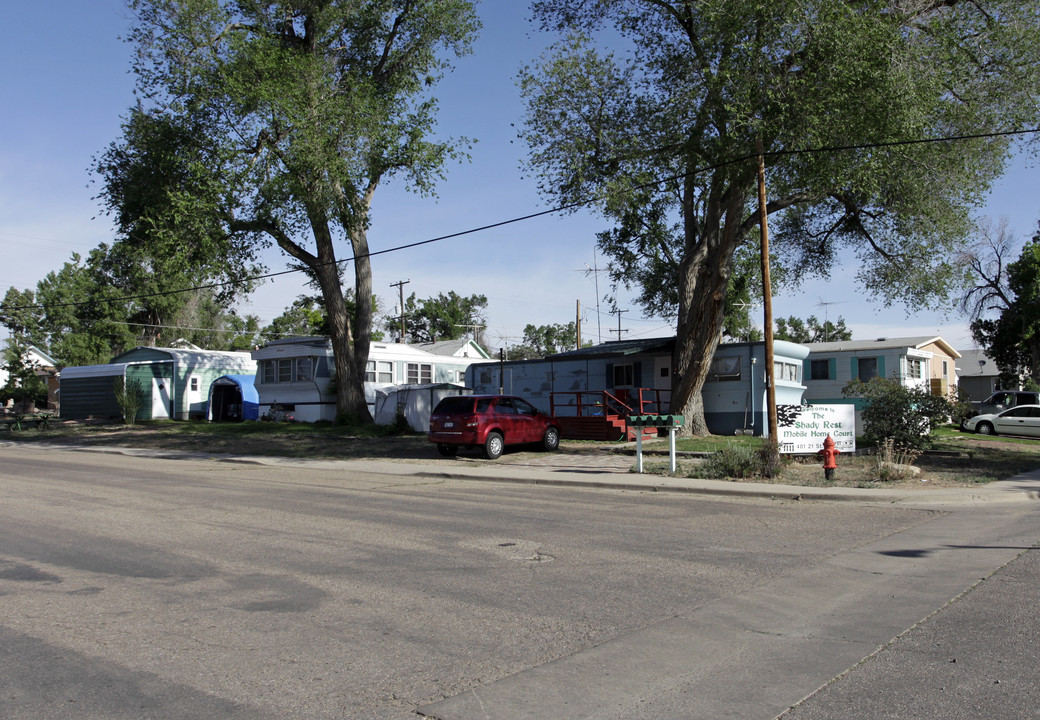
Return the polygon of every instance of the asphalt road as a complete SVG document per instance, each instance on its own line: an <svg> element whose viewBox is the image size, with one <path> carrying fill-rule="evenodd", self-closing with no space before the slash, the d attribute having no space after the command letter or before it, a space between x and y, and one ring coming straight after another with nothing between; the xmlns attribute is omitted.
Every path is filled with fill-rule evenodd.
<svg viewBox="0 0 1040 720"><path fill-rule="evenodd" d="M0 446L0 718L388 718L414 718L417 707L433 717L772 717L946 604L1036 543L1040 533L1032 509L947 512L872 504L710 499L686 495L481 483L416 476L365 474L341 468L272 468L206 460L163 460ZM755 663L781 664L789 650L790 673L758 682ZM979 547L914 555L921 540L941 548L959 540ZM873 617L883 602L893 610L884 623ZM831 685L795 710L809 712ZM763 617L779 626L763 631L749 625ZM776 637L776 644L748 645L751 637ZM829 648L824 659L815 641L825 635ZM508 700L517 692L527 710ZM559 687L574 695L560 702Z"/></svg>

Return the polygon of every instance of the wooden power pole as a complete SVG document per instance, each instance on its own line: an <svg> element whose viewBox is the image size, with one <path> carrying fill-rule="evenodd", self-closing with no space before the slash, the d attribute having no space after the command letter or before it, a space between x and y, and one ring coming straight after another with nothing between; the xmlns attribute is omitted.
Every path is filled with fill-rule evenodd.
<svg viewBox="0 0 1040 720"><path fill-rule="evenodd" d="M758 179L759 211L761 242L761 262L763 286L764 316L765 357L767 385L767 414L769 429L769 438L774 448L778 447L778 419L776 403L773 340L773 323L771 299L771 288L769 254L769 246L764 158L762 143L760 138L757 142L758 158Z"/></svg>

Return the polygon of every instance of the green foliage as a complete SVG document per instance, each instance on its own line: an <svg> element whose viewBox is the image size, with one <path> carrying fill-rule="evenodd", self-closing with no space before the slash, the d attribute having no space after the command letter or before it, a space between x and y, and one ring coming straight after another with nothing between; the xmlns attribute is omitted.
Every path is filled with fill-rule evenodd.
<svg viewBox="0 0 1040 720"><path fill-rule="evenodd" d="M732 479L765 478L774 478L782 473L783 465L776 447L766 440L757 447L745 445L729 445L708 456L698 470L698 474L707 478Z"/></svg>
<svg viewBox="0 0 1040 720"><path fill-rule="evenodd" d="M486 296L474 294L468 297L460 296L454 291L449 291L447 295L440 293L435 297L417 299L414 292L405 301L406 324L409 342L423 343L459 339L471 333L476 339L478 343L482 341L484 326L486 322L484 314L488 303ZM388 332L400 336L400 322L388 317L385 327Z"/></svg>
<svg viewBox="0 0 1040 720"><path fill-rule="evenodd" d="M130 0L134 21L129 37L138 50L135 64L140 96L162 109L174 128L194 128L211 167L177 199L177 209L198 211L206 228L219 225L243 247L274 243L317 284L328 318L336 372L338 414L368 418L362 383L375 312L367 302L359 302L347 313L337 248L344 240L351 245L354 297L367 299L372 293L372 270L367 236L372 200L378 187L396 176L417 192L430 195L448 160L462 157L469 141L443 140L435 125L437 105L429 90L450 67L449 57L468 52L479 25L471 0L348 2L242 2L234 0Z"/></svg>
<svg viewBox="0 0 1040 720"><path fill-rule="evenodd" d="M1023 374L1029 375L1034 382L1040 382L1040 231L1023 248L1019 257L988 277L973 291L978 293L979 301L1000 312L994 317L983 317L977 310L970 326L976 342L987 349L987 353L996 363L1007 386L1014 387L1018 385Z"/></svg>
<svg viewBox="0 0 1040 720"><path fill-rule="evenodd" d="M576 329L576 324L573 322L565 324L556 324L536 326L529 323L524 329L524 336L522 342L507 349L507 358L511 360L543 358L550 355L575 349L577 344ZM583 347L591 346L592 342L584 342Z"/></svg>
<svg viewBox="0 0 1040 720"><path fill-rule="evenodd" d="M806 321L791 315L790 317L777 319L773 338L798 343L810 343L844 341L852 340L852 332L846 327L844 319L839 317L835 324L828 320L821 324L815 316L809 316Z"/></svg>
<svg viewBox="0 0 1040 720"><path fill-rule="evenodd" d="M35 292L10 289L0 305L0 323L9 327L14 335L51 353L64 367L107 363L113 356L140 345L159 344L181 338L205 348L219 350L248 349L257 344L258 322L256 317L235 315L220 296L207 290L176 294L176 300L135 297L140 293L159 292L159 286L140 268L162 264L158 259L142 260L143 265L123 265L118 275L116 269L125 258L123 241L118 240L111 246L103 244L91 251L85 260L76 254L58 270L48 273L37 285Z"/></svg>
<svg viewBox="0 0 1040 720"><path fill-rule="evenodd" d="M132 426L136 423L137 415L144 404L146 397L144 390L140 382L136 379L126 382L122 376L114 381L113 388L116 401L122 413L124 424Z"/></svg>
<svg viewBox="0 0 1040 720"><path fill-rule="evenodd" d="M932 431L941 424L949 421L954 411L954 404L947 398L931 394L926 389L905 387L896 380L887 378L874 378L868 381L854 380L843 389L844 396L863 398L866 402L862 415L864 426L860 434L869 442L879 445L889 439L899 448L922 448L930 442Z"/></svg>
<svg viewBox="0 0 1040 720"><path fill-rule="evenodd" d="M260 331L260 344L291 336L308 337L328 337L330 333L330 325L328 315L324 307L320 296L301 295L277 317ZM347 290L344 305L348 314L353 315L354 311L353 291ZM382 332L373 332L372 339L377 341L383 338ZM373 294L372 301L373 311L378 310L378 300Z"/></svg>
<svg viewBox="0 0 1040 720"><path fill-rule="evenodd" d="M0 390L0 405L12 399L17 403L33 403L40 407L46 407L48 396L47 384L37 373L39 368L32 362L28 360L28 345L16 340L11 340L4 349L0 366L9 373L7 382Z"/></svg>
<svg viewBox="0 0 1040 720"><path fill-rule="evenodd" d="M828 0L765 3L755 0L703 3L657 0L576 3L571 0L536 0L531 11L542 27L565 37L520 77L527 111L522 135L531 148L529 164L543 192L560 204L595 202L610 226L599 235L599 246L614 259L610 271L615 283L635 290L647 313L678 318L672 411L687 414L695 408L726 314L725 295L732 281L737 250L758 238L755 208L757 142L765 152L772 252L791 283L855 261L861 285L881 302L940 307L961 275L955 259L971 228L970 213L1002 170L1012 141L1005 137L875 148L871 144L1036 126L1039 113L1034 90L1040 83L1040 42L1034 4L1018 0L984 0L973 3L847 3ZM605 37L616 47L618 34L626 44L624 54L604 51L592 38ZM802 149L857 146L859 150L799 153ZM701 430L704 418L692 417L691 427Z"/></svg>
<svg viewBox="0 0 1040 720"><path fill-rule="evenodd" d="M329 332L327 315L321 306L321 301L319 297L301 295L267 326L263 328L261 335L264 343L290 336L328 336Z"/></svg>

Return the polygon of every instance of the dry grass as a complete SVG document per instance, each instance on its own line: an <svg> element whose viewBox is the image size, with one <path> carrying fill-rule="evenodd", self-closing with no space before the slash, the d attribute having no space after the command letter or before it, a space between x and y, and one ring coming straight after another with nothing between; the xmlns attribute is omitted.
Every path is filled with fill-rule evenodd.
<svg viewBox="0 0 1040 720"><path fill-rule="evenodd" d="M347 427L328 424L268 423L215 424L200 422L155 422L134 426L57 423L48 430L27 430L0 435L0 441L45 442L99 446L116 446L226 454L338 459L379 459L423 462L440 459L431 443L421 434L388 434L387 429L374 426ZM922 470L918 477L884 480L879 479L877 455L840 455L834 481L825 480L821 461L811 457L785 463L783 471L777 478L750 480L802 486L887 487L960 486L992 482L1040 467L1040 440L983 437L954 430L940 431L933 450L917 457L913 464ZM732 445L756 447L762 443L758 438L712 438L688 441L699 444L702 452ZM630 449L629 444L564 441L561 451L606 452ZM701 461L685 454L679 462L678 475L700 478ZM644 468L646 472L668 473L668 463L647 459ZM659 451L667 447L667 441L654 441L646 448Z"/></svg>

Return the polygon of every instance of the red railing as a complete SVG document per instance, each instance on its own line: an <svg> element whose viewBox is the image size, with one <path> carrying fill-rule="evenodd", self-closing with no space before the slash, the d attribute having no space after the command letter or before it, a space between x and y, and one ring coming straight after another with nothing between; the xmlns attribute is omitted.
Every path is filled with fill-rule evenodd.
<svg viewBox="0 0 1040 720"><path fill-rule="evenodd" d="M606 391L582 391L554 392L550 394L550 412L553 416L568 417L588 417L614 415L620 416L660 414L667 412L667 404L670 398L670 391L646 388L630 389L617 389L612 392Z"/></svg>

